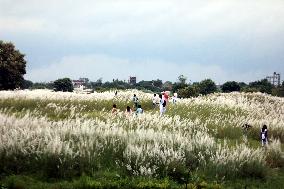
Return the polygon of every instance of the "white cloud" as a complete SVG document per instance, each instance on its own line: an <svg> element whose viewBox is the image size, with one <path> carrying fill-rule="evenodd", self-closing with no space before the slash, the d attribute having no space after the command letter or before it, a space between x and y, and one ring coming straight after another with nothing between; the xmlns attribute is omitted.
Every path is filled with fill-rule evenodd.
<svg viewBox="0 0 284 189"><path fill-rule="evenodd" d="M102 77L106 81L110 81L113 79L127 80L129 76L137 76L138 80L144 80L161 79L164 81L168 80L175 81L180 74L187 76L192 82L210 78L214 80L218 83L221 83L227 80L241 80L238 78L242 78L241 81L249 81L256 77L260 77L262 73L257 71L250 73L229 73L224 70L218 65L201 65L196 63L178 64L156 60L133 61L128 59L124 59L98 54L90 54L92 55L78 56L71 56L62 58L61 60L45 67L29 70L25 78L35 81L48 81L55 80L59 78L68 77L75 79L81 77L87 77L93 81L94 81Z"/></svg>

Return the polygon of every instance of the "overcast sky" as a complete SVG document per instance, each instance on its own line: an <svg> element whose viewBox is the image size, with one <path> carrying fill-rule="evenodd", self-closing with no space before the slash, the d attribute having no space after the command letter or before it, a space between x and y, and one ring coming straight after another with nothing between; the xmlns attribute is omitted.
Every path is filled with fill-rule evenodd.
<svg viewBox="0 0 284 189"><path fill-rule="evenodd" d="M281 73L284 79L284 0L137 0L0 0L0 40L13 42L20 51L25 54L28 62L25 78L34 81L49 81L64 77L75 79L81 77L88 77L91 81L102 77L104 81L115 79L127 80L129 76L137 76L138 80L150 80L159 78L163 80L175 81L180 74L187 76L189 81L199 81L206 78L210 78L219 83L230 80L243 81L247 82L261 79L275 71Z"/></svg>

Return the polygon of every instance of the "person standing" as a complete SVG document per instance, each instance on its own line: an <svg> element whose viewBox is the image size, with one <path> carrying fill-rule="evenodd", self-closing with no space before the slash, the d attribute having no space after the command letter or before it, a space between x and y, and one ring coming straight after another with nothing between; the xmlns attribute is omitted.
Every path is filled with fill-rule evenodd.
<svg viewBox="0 0 284 189"><path fill-rule="evenodd" d="M138 101L139 103L138 97L136 95L135 93L133 97L134 109L137 110L138 106Z"/></svg>
<svg viewBox="0 0 284 189"><path fill-rule="evenodd" d="M164 114L166 110L166 100L164 99L163 98L162 94L159 95L160 101L159 105L160 111L160 116L164 115Z"/></svg>
<svg viewBox="0 0 284 189"><path fill-rule="evenodd" d="M159 98L157 102L157 96L155 93L152 99L153 109L154 107L154 110L159 102Z"/></svg>
<svg viewBox="0 0 284 189"><path fill-rule="evenodd" d="M173 98L172 96L172 101L174 105L177 101L177 93L174 93Z"/></svg>
<svg viewBox="0 0 284 189"><path fill-rule="evenodd" d="M269 144L268 143L268 130L266 125L263 125L262 129L261 127L261 136L262 146Z"/></svg>
<svg viewBox="0 0 284 189"><path fill-rule="evenodd" d="M169 101L169 96L166 90L163 95L164 95L164 100L165 98L167 104Z"/></svg>

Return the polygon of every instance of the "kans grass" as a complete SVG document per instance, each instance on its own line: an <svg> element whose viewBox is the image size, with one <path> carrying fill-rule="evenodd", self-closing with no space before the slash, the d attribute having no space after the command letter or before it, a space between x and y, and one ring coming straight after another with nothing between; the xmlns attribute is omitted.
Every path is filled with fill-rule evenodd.
<svg viewBox="0 0 284 189"><path fill-rule="evenodd" d="M151 99L153 95L136 90L120 91L116 97L113 91L101 93L83 94L56 92L45 90L39 90L27 91L0 91L0 168L2 188L54 188L185 188L204 187L213 188L242 187L246 185L251 185L257 188L281 188L284 184L284 158L283 153L284 131L284 99L260 93L233 93L225 94L219 93L188 99L179 99L176 104L168 104L165 116L160 117L158 108L153 109ZM145 114L137 116L124 114L127 105L132 106L132 97L134 93L138 96ZM269 144L266 148L261 147L260 139L260 129L264 123L268 125L269 137ZM110 113L113 102L121 111L114 115ZM252 126L247 132L241 128L246 123Z"/></svg>

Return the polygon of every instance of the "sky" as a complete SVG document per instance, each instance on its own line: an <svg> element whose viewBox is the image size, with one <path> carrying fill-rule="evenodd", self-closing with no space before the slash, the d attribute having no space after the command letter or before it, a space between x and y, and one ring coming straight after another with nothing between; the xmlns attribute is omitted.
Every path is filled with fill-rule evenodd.
<svg viewBox="0 0 284 189"><path fill-rule="evenodd" d="M0 0L0 40L13 42L17 48L26 55L27 65L25 78L34 82L46 82L65 77L76 79L80 77L86 77L93 81L102 78L104 82L114 79L127 80L129 76L136 76L138 80L146 80L161 79L165 81L177 81L177 77L182 74L186 76L189 82L199 81L211 77L218 85L231 80L249 82L261 79L276 72L284 78L284 0L155 0L32 0Z"/></svg>

